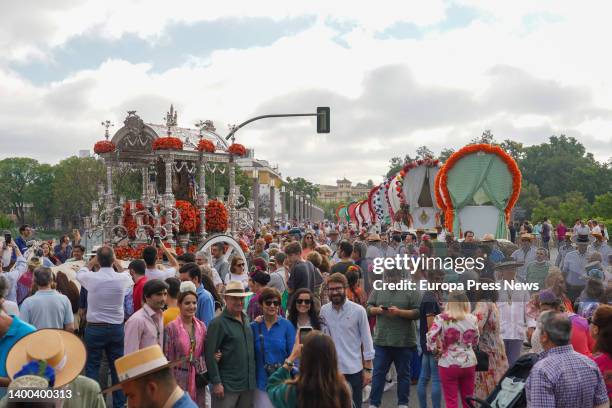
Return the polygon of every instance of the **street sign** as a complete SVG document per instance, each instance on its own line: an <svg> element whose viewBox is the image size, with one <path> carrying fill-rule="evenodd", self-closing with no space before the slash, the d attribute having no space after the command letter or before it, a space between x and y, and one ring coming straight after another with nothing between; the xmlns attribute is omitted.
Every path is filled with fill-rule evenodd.
<svg viewBox="0 0 612 408"><path fill-rule="evenodd" d="M330 107L317 107L317 133L330 133Z"/></svg>

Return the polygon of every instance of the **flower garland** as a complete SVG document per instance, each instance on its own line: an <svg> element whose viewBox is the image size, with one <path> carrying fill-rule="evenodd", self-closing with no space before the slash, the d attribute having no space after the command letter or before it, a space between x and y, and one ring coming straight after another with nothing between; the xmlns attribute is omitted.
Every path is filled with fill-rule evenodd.
<svg viewBox="0 0 612 408"><path fill-rule="evenodd" d="M389 196L390 185L392 178L390 178L384 182L384 186L385 188L384 193L384 197L386 201L388 209L389 214L391 219L394 219L394 211L392 208Z"/></svg>
<svg viewBox="0 0 612 408"><path fill-rule="evenodd" d="M228 226L228 214L227 210L222 202L215 200L210 200L207 205L206 210L206 229L208 233L223 233L227 230Z"/></svg>
<svg viewBox="0 0 612 408"><path fill-rule="evenodd" d="M199 142L197 146L197 150L203 152L210 153L214 153L215 151L215 147L214 143L207 139L202 138Z"/></svg>
<svg viewBox="0 0 612 408"><path fill-rule="evenodd" d="M374 196L377 192L380 187L381 186L376 186L370 190L367 200L372 224L376 223L377 219L374 202Z"/></svg>
<svg viewBox="0 0 612 408"><path fill-rule="evenodd" d="M403 187L404 179L405 175L411 170L419 166L424 165L427 167L438 167L440 163L439 159L427 158L413 161L405 164L398 174L400 175L395 179L397 195L400 199L401 206L407 204L405 195L403 191Z"/></svg>
<svg viewBox="0 0 612 408"><path fill-rule="evenodd" d="M155 140L152 145L153 150L183 150L183 142L178 138L170 136L165 137L161 137Z"/></svg>
<svg viewBox="0 0 612 408"><path fill-rule="evenodd" d="M193 233L197 231L197 218L198 212L192 203L188 201L182 200L176 200L176 208L178 209L180 217L179 228L179 233Z"/></svg>
<svg viewBox="0 0 612 408"><path fill-rule="evenodd" d="M497 155L506 165L512 176L512 181L513 185L512 192L505 209L506 222L510 219L510 212L518 200L520 193L522 176L517 164L511 156L498 146L487 144L475 144L466 146L451 155L438 174L439 178L439 184L445 204L445 226L447 230L452 232L455 211L452 205L451 197L448 188L448 173L460 159L468 155L480 152Z"/></svg>
<svg viewBox="0 0 612 408"><path fill-rule="evenodd" d="M94 147L94 151L95 153L101 155L99 154L109 153L115 151L116 147L116 145L112 142L107 140L103 140L95 143Z"/></svg>
<svg viewBox="0 0 612 408"><path fill-rule="evenodd" d="M228 148L228 152L234 155L241 156L245 156L246 154L246 149L244 145L236 143L234 143Z"/></svg>
<svg viewBox="0 0 612 408"><path fill-rule="evenodd" d="M125 202L124 205L124 210L123 225L127 230L129 239L135 239L136 235L137 225L136 219L132 215L129 202ZM143 224L148 224L153 226L153 220L144 214L143 219ZM143 203L137 200L136 205L136 212L141 211L145 209Z"/></svg>

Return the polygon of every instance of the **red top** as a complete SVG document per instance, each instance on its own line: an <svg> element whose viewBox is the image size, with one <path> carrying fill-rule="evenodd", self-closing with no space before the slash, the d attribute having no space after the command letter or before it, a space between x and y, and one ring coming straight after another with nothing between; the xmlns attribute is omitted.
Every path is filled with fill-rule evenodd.
<svg viewBox="0 0 612 408"><path fill-rule="evenodd" d="M133 290L133 300L134 312L138 311L142 307L143 295L143 289L144 285L147 281L148 280L146 276L142 276L134 285Z"/></svg>

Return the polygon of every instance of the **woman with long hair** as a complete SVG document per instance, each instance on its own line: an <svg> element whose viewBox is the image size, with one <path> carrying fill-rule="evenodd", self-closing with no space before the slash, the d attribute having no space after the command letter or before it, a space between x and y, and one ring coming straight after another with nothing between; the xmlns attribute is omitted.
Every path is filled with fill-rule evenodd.
<svg viewBox="0 0 612 408"><path fill-rule="evenodd" d="M321 330L322 325L319 315L319 311L316 306L312 292L307 288L299 288L294 294L289 305L288 318L296 329L309 326L316 330Z"/></svg>
<svg viewBox="0 0 612 408"><path fill-rule="evenodd" d="M167 325L164 334L164 353L170 362L182 359L186 359L173 369L174 376L179 386L188 393L193 401L200 407L206 407L206 387L204 383L198 384L197 377L204 373L205 369L204 357L206 330L205 324L195 317L197 306L197 294L192 290L186 290L178 294L178 305L180 312L178 317Z"/></svg>
<svg viewBox="0 0 612 408"><path fill-rule="evenodd" d="M298 334L291 353L282 366L272 374L268 380L267 392L272 402L276 408L348 408L352 407L352 401L350 389L344 377L338 369L338 359L336 349L331 337L317 331L313 331L306 336L302 345ZM291 371L294 361L300 358L300 374L291 380Z"/></svg>
<svg viewBox="0 0 612 408"><path fill-rule="evenodd" d="M612 305L601 304L595 311L591 319L589 319L591 336L595 339L596 343L595 348L596 352L593 357L603 376L607 388L609 400L612 401Z"/></svg>
<svg viewBox="0 0 612 408"><path fill-rule="evenodd" d="M445 311L435 317L433 324L427 334L427 348L438 358L439 374L443 392L447 408L459 408L457 394L460 393L463 406L467 406L466 397L474 395L475 370L477 362L473 348L478 344L479 336L477 320L475 316L470 313L470 303L465 293L454 291L449 294Z"/></svg>
<svg viewBox="0 0 612 408"><path fill-rule="evenodd" d="M47 267L51 267L59 265L61 263L57 257L55 256L51 250L51 246L48 242L44 242L39 246L42 250L42 252L43 266Z"/></svg>
<svg viewBox="0 0 612 408"><path fill-rule="evenodd" d="M307 231L304 236L301 243L302 247L302 259L306 259L307 255L315 249L317 244L314 237L314 233L311 231Z"/></svg>
<svg viewBox="0 0 612 408"><path fill-rule="evenodd" d="M285 360L290 354L295 341L296 328L287 320L279 315L281 307L281 294L276 288L264 288L257 299L264 316L250 323L254 342L256 370L256 381L257 387L255 391L254 408L274 408L266 390L269 376L283 364Z"/></svg>
<svg viewBox="0 0 612 408"><path fill-rule="evenodd" d="M505 350L505 346L500 331L500 314L496 302L498 298L498 292L495 290L484 290L480 289L477 293L477 301L475 309L473 313L477 318L479 331L480 335L478 345L480 351L487 353L489 357L489 366L487 371L476 372L475 392L475 396L484 400L488 397L499 382L509 366ZM492 279L481 278L480 283L491 285L495 283Z"/></svg>
<svg viewBox="0 0 612 408"><path fill-rule="evenodd" d="M367 296L363 289L360 286L359 279L360 281L360 271L358 266L352 265L347 269L346 278L347 276L348 285L346 293L347 294L347 298L353 302L365 307L367 303Z"/></svg>
<svg viewBox="0 0 612 408"><path fill-rule="evenodd" d="M237 281L242 282L245 289L248 289L248 284L249 278L245 261L239 256L233 256L230 266L230 272L225 276L225 280L224 284L227 285L231 281Z"/></svg>
<svg viewBox="0 0 612 408"><path fill-rule="evenodd" d="M224 303L222 298L214 284L213 280L206 274L202 274L201 278L201 282L205 289L211 293L215 306L215 314L217 315L221 313Z"/></svg>

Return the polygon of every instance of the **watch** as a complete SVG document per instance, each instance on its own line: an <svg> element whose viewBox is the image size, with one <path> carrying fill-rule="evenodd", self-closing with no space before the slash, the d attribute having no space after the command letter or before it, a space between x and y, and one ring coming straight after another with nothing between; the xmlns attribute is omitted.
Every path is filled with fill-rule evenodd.
<svg viewBox="0 0 612 408"><path fill-rule="evenodd" d="M367 372L372 372L373 370L372 368L364 367L364 370Z"/></svg>

